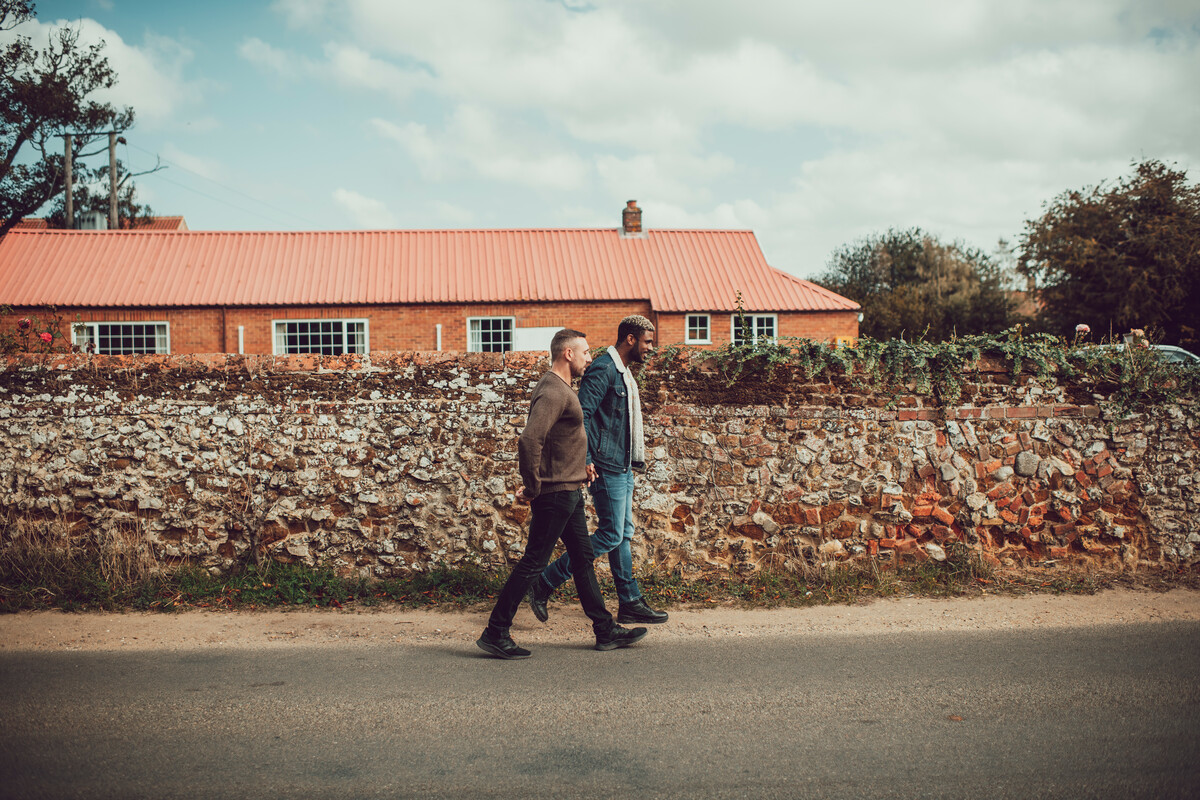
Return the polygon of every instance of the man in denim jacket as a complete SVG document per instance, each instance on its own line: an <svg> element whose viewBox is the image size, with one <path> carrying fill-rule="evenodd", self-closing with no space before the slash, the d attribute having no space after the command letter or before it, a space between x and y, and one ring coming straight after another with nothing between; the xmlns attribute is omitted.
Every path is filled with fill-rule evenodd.
<svg viewBox="0 0 1200 800"><path fill-rule="evenodd" d="M644 470L644 451L640 399L630 368L632 364L641 363L653 349L655 328L647 318L634 314L619 323L616 345L594 359L583 375L578 395L582 408L587 439L587 465L594 467L596 476L589 487L600 523L590 539L596 558L607 553L619 601L618 623L662 623L668 619L668 614L650 608L644 600L632 570L631 541L634 532L633 499L635 481L634 470ZM530 589L530 605L536 617L543 622L548 619L547 602L554 590L571 576L570 557L566 553L548 566Z"/></svg>

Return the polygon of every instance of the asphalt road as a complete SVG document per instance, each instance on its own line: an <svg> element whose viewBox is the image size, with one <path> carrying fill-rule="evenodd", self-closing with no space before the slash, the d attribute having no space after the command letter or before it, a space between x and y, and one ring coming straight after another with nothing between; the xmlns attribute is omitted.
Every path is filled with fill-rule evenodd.
<svg viewBox="0 0 1200 800"><path fill-rule="evenodd" d="M664 641L602 654L581 643L539 646L533 659L513 663L484 658L470 640L451 646L300 647L273 651L229 649L166 653L8 653L0 656L0 796L22 798L123 797L651 797L1160 798L1200 796L1200 623L1161 624L1002 633L913 633L859 636L790 636Z"/></svg>

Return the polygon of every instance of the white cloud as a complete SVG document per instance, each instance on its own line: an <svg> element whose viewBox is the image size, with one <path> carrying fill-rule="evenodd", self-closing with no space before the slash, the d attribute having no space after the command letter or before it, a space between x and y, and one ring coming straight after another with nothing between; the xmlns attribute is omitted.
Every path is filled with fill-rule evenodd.
<svg viewBox="0 0 1200 800"><path fill-rule="evenodd" d="M332 199L337 206L344 211L357 227L367 229L383 229L395 227L395 217L381 201L368 197L356 192L342 188L337 188L332 194Z"/></svg>
<svg viewBox="0 0 1200 800"><path fill-rule="evenodd" d="M278 49L256 37L250 37L243 41L237 50L240 56L251 63L282 76L291 77L296 74L298 66L292 56L283 50Z"/></svg>
<svg viewBox="0 0 1200 800"><path fill-rule="evenodd" d="M603 154L596 159L596 168L601 180L613 196L627 196L631 198L656 198L666 203L684 205L690 203L709 203L713 192L707 187L717 178L731 174L736 168L735 160L723 155L695 156L685 153L650 154L644 153L626 158Z"/></svg>
<svg viewBox="0 0 1200 800"><path fill-rule="evenodd" d="M357 46L330 41L323 48L323 59L311 59L276 47L256 37L250 37L243 41L238 50L240 56L247 61L275 75L294 80L334 81L344 87L387 94L401 100L410 95L413 90L426 82L427 76L419 70L406 70L374 56Z"/></svg>
<svg viewBox="0 0 1200 800"><path fill-rule="evenodd" d="M130 106L134 108L139 125L150 127L171 127L187 119L203 97L204 83L185 78L185 70L193 59L193 52L175 39L150 33L145 34L142 46L129 44L116 32L89 18L74 21L58 20L53 22L31 21L8 33L7 37L17 34L29 35L36 46L43 46L56 29L68 27L78 31L80 47L104 41L103 54L118 79L113 89L97 91L91 98L118 107Z"/></svg>
<svg viewBox="0 0 1200 800"><path fill-rule="evenodd" d="M329 42L324 48L327 64L335 78L345 85L355 88L380 91L403 99L424 82L425 76L418 71L404 70L390 63L373 57L367 52L354 46Z"/></svg>
<svg viewBox="0 0 1200 800"><path fill-rule="evenodd" d="M732 202L723 202L698 212L651 196L645 202L639 201L639 205L645 209L652 209L652 216L643 216L646 228L687 229L751 230L758 228L760 223L771 219L771 215L753 200L744 199Z"/></svg>
<svg viewBox="0 0 1200 800"><path fill-rule="evenodd" d="M952 121L955 109L993 110L978 126L993 133L1025 120L1025 129L1091 123L1074 112L1100 93L1100 112L1109 116L1122 99L1171 95L1142 90L1164 78L1194 99L1199 91L1186 80L1198 68L1196 47L1189 45L1169 54L1144 37L1157 25L1182 19L1169 7L1157 13L1110 0L1081 12L1079 3L945 3L823 5L788 2L758 2L738 7L735 18L726 2L612 3L582 14L539 0L452 0L419 6L374 0L348 0L344 12L357 46L429 66L428 89L454 104L483 105L509 113L535 111L583 142L655 152L698 150L708 126L731 125L753 130L777 130L801 124L875 134L885 126L903 129L943 113ZM1131 19L1142 34L1132 39L1122 22ZM1000 127L992 122L1007 110Z"/></svg>
<svg viewBox="0 0 1200 800"><path fill-rule="evenodd" d="M271 5L272 9L282 14L292 27L310 27L323 21L331 5L330 0L277 0Z"/></svg>
<svg viewBox="0 0 1200 800"><path fill-rule="evenodd" d="M627 17L605 10L577 14L539 0L479 3L456 0L418 6L361 0L348 3L352 36L362 46L429 66L431 90L456 102L513 110L535 110L569 129L572 135L584 141L657 150L694 149L702 123L723 121L772 127L807 118L814 97L828 95L833 88L805 62L790 58L779 48L745 40L717 53L687 53L634 26Z"/></svg>
<svg viewBox="0 0 1200 800"><path fill-rule="evenodd" d="M380 119L372 119L372 126L379 134L401 145L426 179L437 181L460 175L466 175L531 187L564 191L581 189L591 173L587 163L575 154L564 151L555 152L538 143L536 136L526 130L526 137L502 129L500 121L487 110L474 106L462 106L454 110L443 130L434 132L421 123L396 124Z"/></svg>

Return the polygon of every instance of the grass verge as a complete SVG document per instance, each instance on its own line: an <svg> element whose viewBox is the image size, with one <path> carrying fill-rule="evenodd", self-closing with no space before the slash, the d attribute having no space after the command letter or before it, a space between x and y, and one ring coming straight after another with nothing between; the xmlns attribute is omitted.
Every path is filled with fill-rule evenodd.
<svg viewBox="0 0 1200 800"><path fill-rule="evenodd" d="M25 531L0 552L0 612L55 608L70 611L95 610L171 610L187 608L236 609L397 605L401 607L476 608L495 601L508 571L490 571L476 564L443 565L424 573L378 581L340 576L331 568L271 563L264 567L249 565L219 577L191 566L168 567L155 563L135 530L106 541L79 542L45 528ZM684 578L680 573L653 569L637 575L645 597L655 607L735 605L765 607L848 603L894 596L950 597L1003 593L1093 593L1108 586L1129 582L1129 577L1066 571L1060 568L1001 573L988 568L969 548L950 548L947 560L898 565L875 560L816 565L797 572L767 569L745 577L722 572ZM1195 584L1195 576L1163 580L1163 586ZM560 600L574 598L573 584L567 583L559 593ZM600 580L607 595L613 595L611 580Z"/></svg>
<svg viewBox="0 0 1200 800"><path fill-rule="evenodd" d="M102 610L149 610L168 611L186 608L205 608L344 607L349 604L374 605L392 603L407 607L436 606L471 606L494 598L503 584L503 576L489 574L476 566L452 567L446 566L407 578L377 581L339 576L333 569L274 563L261 568L252 564L220 576L189 566L166 569L127 584L105 580L92 565L66 573L60 571L40 579L30 576L15 578L0 562L0 612L56 608L67 611Z"/></svg>

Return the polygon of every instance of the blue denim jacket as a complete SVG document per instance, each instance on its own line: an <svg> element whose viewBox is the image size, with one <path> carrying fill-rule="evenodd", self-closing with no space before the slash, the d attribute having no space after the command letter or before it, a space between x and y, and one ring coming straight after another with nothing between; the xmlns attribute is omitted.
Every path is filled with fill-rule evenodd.
<svg viewBox="0 0 1200 800"><path fill-rule="evenodd" d="M624 472L630 468L630 424L628 406L628 392L622 375L614 363L611 354L605 352L593 360L582 378L578 395L583 412L585 430L587 435L587 463L611 471Z"/></svg>

